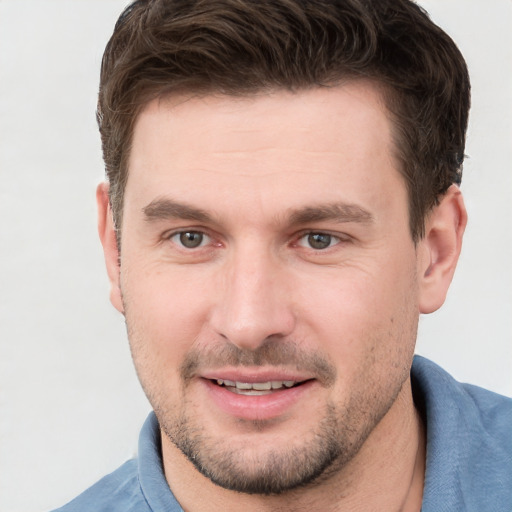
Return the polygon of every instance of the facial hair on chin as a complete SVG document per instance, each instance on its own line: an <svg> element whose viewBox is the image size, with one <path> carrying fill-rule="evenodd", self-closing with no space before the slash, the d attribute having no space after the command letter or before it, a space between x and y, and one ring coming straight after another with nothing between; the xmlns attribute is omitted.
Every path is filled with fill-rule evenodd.
<svg viewBox="0 0 512 512"><path fill-rule="evenodd" d="M161 427L167 437L187 458L199 472L216 484L226 489L249 494L276 495L306 487L329 478L352 459L375 426L390 408L399 391L387 404L369 413L361 409L360 397L352 401L340 412L333 403L327 403L314 430L304 439L294 445L268 450L261 446L249 453L233 447L229 438L213 436L207 433L193 413L193 407L185 396L188 385L202 368L213 368L225 365L236 366L277 366L281 365L314 374L323 387L331 387L336 379L336 369L321 355L300 351L295 344L276 343L270 340L257 350L248 352L230 344L202 351L194 350L187 355L180 368L180 373L183 390L180 412L165 410L165 400L151 400ZM267 422L251 422L256 431L264 429ZM158 403L163 407L155 407Z"/></svg>

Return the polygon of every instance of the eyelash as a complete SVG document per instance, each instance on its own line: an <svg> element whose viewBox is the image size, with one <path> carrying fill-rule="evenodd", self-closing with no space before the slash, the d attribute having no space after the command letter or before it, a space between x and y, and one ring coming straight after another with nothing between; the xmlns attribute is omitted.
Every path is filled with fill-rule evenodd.
<svg viewBox="0 0 512 512"><path fill-rule="evenodd" d="M349 242L346 238L323 231L309 231L300 233L291 246L298 246L317 252L323 252L343 242ZM190 251L203 248L212 242L212 237L205 232L199 229L187 229L185 230L175 231L166 235L165 239L172 242L182 249ZM198 245L193 246L193 241L191 236L192 246L186 247L184 237L188 235L197 236L198 234L201 238ZM324 247L313 247L311 242L315 241L322 245L322 237L326 238L327 245ZM316 241L313 237L318 237ZM305 244L301 242L306 241Z"/></svg>
<svg viewBox="0 0 512 512"><path fill-rule="evenodd" d="M186 230L182 230L170 233L165 238L186 250L190 250L202 248L206 245L211 241L211 237L203 231L199 230L191 229ZM202 238L197 246L189 247L185 246L184 242L185 241L181 238L187 235L198 235Z"/></svg>
<svg viewBox="0 0 512 512"><path fill-rule="evenodd" d="M295 244L305 248L319 252L324 251L344 241L340 236L334 235L330 233L321 231L310 231L308 232L302 233ZM324 247L312 247L313 237L324 237L328 238L328 244ZM300 243L304 240L307 240L308 245L307 246ZM315 241L320 241L320 245L321 243L320 239Z"/></svg>

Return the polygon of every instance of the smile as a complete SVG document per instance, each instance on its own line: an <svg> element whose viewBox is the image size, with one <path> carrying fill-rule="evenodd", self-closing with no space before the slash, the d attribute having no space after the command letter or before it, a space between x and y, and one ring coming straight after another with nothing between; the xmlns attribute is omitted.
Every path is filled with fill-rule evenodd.
<svg viewBox="0 0 512 512"><path fill-rule="evenodd" d="M215 409L221 411L223 417L232 417L247 421L275 419L289 413L303 401L313 392L318 389L317 380L308 376L301 377L289 375L285 376L285 372L270 371L265 375L249 374L251 372L225 371L225 376L213 375L200 379L207 392L208 400Z"/></svg>
<svg viewBox="0 0 512 512"><path fill-rule="evenodd" d="M256 382L251 383L227 380L225 379L217 379L213 381L219 386L223 387L232 392L237 394L253 396L258 396L270 394L278 390L289 389L298 385L302 383L301 382L289 380L283 381L278 381Z"/></svg>

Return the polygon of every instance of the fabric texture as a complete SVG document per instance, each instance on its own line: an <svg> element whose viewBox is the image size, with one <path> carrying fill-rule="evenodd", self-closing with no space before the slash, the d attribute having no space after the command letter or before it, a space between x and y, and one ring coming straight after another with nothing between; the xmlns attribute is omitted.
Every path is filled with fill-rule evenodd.
<svg viewBox="0 0 512 512"><path fill-rule="evenodd" d="M459 383L437 365L419 356L415 356L411 372L413 393L416 405L426 422L427 440L426 472L422 512L512 512L512 400L475 386ZM170 490L164 476L160 448L160 433L156 416L152 412L141 429L138 458L127 462L56 512L183 512Z"/></svg>

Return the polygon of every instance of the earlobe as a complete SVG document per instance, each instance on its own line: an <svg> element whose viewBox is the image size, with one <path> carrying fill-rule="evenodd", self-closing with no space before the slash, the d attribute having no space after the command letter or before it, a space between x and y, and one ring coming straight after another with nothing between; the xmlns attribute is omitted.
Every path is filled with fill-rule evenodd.
<svg viewBox="0 0 512 512"><path fill-rule="evenodd" d="M124 313L123 303L120 286L120 277L119 252L115 228L108 194L109 188L108 183L100 183L97 188L96 194L98 213L98 229L99 235L103 248L108 277L110 282L110 298L111 302L116 309L122 313Z"/></svg>
<svg viewBox="0 0 512 512"><path fill-rule="evenodd" d="M448 289L452 280L461 250L463 236L467 221L467 214L461 192L457 185L452 185L445 194L440 202L427 217L424 237L419 243L418 252L419 306L420 313L432 313L441 307L445 300Z"/></svg>

